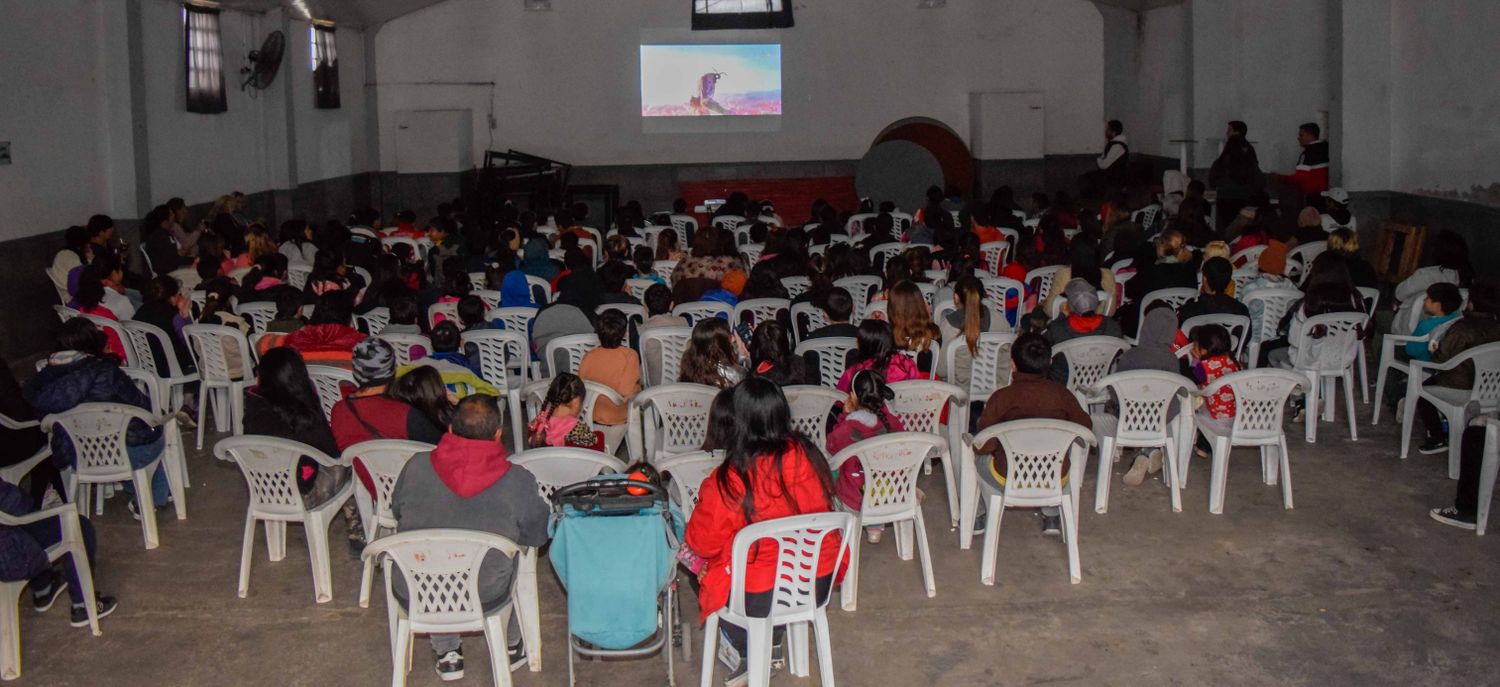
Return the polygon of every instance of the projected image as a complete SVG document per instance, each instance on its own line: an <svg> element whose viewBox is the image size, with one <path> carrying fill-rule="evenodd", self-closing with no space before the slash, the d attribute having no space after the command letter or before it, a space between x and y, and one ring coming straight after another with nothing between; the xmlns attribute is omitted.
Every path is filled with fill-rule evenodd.
<svg viewBox="0 0 1500 687"><path fill-rule="evenodd" d="M780 44L747 44L743 45L644 45L640 48L642 117L679 117L741 115L780 115L782 110Z"/></svg>

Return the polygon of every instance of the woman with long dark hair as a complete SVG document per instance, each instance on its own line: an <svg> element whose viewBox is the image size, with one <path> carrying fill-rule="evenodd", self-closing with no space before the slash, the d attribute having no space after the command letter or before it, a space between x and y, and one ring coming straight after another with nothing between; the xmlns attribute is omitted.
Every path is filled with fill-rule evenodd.
<svg viewBox="0 0 1500 687"><path fill-rule="evenodd" d="M888 383L917 379L921 374L915 361L910 357L900 352L891 326L882 320L866 319L859 325L856 340L857 345L854 363L848 367L836 385L837 390L849 392L852 376L863 370L872 369L882 374Z"/></svg>
<svg viewBox="0 0 1500 687"><path fill-rule="evenodd" d="M758 325L753 334L750 347L751 372L753 376L768 379L780 386L795 385L807 383L802 358L793 354L790 344L790 336L786 327L778 321L768 320Z"/></svg>
<svg viewBox="0 0 1500 687"><path fill-rule="evenodd" d="M699 591L700 621L727 605L731 586L731 554L736 533L753 523L804 514L829 512L832 508L832 478L822 453L792 428L789 404L779 388L769 380L752 378L735 387L731 393L734 428L727 441L724 462L702 483L698 504L686 528L685 547L702 566ZM776 542L762 541L755 545L745 571L746 611L751 615L768 615L776 582ZM835 571L842 542L835 534L823 539L817 567L815 587L819 599L826 598L839 571ZM743 658L748 645L744 629L724 622L720 626L728 646ZM747 660L730 660L731 680L744 670Z"/></svg>
<svg viewBox="0 0 1500 687"><path fill-rule="evenodd" d="M694 327L680 366L680 381L713 386L722 389L735 385L745 376L740 361L748 355L741 350L745 347L732 332L727 322L718 318L706 318L698 322Z"/></svg>
<svg viewBox="0 0 1500 687"><path fill-rule="evenodd" d="M417 410L437 427L441 428L446 427L451 423L455 399L444 384L438 369L432 366L420 365L398 378L391 387L389 392L390 396L411 406Z"/></svg>
<svg viewBox="0 0 1500 687"><path fill-rule="evenodd" d="M261 358L256 386L245 392L244 433L251 435L263 435L292 440L311 446L331 458L337 459L340 453L302 356L295 349L280 347L266 352ZM300 459L297 474L298 487L307 508L317 507L331 498L349 480L349 468L341 466L329 467L305 456Z"/></svg>

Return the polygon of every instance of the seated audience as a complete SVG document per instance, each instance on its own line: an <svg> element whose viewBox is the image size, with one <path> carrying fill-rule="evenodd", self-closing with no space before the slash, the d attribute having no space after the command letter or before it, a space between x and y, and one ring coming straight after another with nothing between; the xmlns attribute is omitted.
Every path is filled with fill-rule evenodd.
<svg viewBox="0 0 1500 687"><path fill-rule="evenodd" d="M820 307L829 324L809 332L805 340L834 337L852 338L857 335L858 328L849 322L853 314L854 304L852 296L847 290L841 287L834 287L829 290Z"/></svg>
<svg viewBox="0 0 1500 687"><path fill-rule="evenodd" d="M1076 278L1065 284L1064 293L1066 298L1061 315L1050 323L1045 331L1045 337L1050 347L1077 338L1096 336L1124 338L1119 323L1097 313L1099 302L1098 294L1093 285L1080 278ZM1050 374L1055 381L1067 383L1068 367L1064 356L1058 355L1053 363Z"/></svg>
<svg viewBox="0 0 1500 687"><path fill-rule="evenodd" d="M701 384L723 389L733 386L746 377L742 361L750 357L743 341L732 332L727 322L718 318L707 318L701 320L695 325L680 366L680 382Z"/></svg>
<svg viewBox="0 0 1500 687"><path fill-rule="evenodd" d="M1205 325L1194 329L1191 367L1192 377L1201 389L1221 377L1239 371L1239 363L1233 359L1228 331L1220 325ZM1204 399L1203 405L1197 409L1194 422L1214 427L1217 432L1227 435L1232 427L1236 408L1234 392L1225 386L1213 395ZM1195 453L1201 457L1208 457L1211 446L1200 433Z"/></svg>
<svg viewBox="0 0 1500 687"><path fill-rule="evenodd" d="M347 366L355 346L367 337L351 326L353 315L350 294L344 291L332 291L320 296L309 323L286 336L281 345L296 349L307 362Z"/></svg>
<svg viewBox="0 0 1500 687"><path fill-rule="evenodd" d="M418 320L420 313L417 297L412 294L406 294L398 297L391 301L389 308L390 321L384 328L380 329L379 334L422 334L421 328Z"/></svg>
<svg viewBox="0 0 1500 687"><path fill-rule="evenodd" d="M749 349L750 355L750 375L769 379L782 387L808 383L803 362L800 358L794 356L790 344L790 336L786 328L780 321L768 320L759 324L755 329Z"/></svg>
<svg viewBox="0 0 1500 687"><path fill-rule="evenodd" d="M843 412L827 436L827 453L830 458L853 444L891 432L906 431L899 417L887 411L886 404L896 396L876 372L866 369L851 378L851 389L843 405ZM857 513L862 507L865 478L862 465L856 456L842 464L835 476L835 493L844 509ZM884 525L865 527L867 540L873 544L881 541Z"/></svg>
<svg viewBox="0 0 1500 687"><path fill-rule="evenodd" d="M303 303L302 294L297 290L284 291L277 296L276 303L276 315L274 319L267 323L266 332L273 333L289 334L305 326L306 320L302 315Z"/></svg>
<svg viewBox="0 0 1500 687"><path fill-rule="evenodd" d="M585 381L594 382L610 388L628 401L641 390L640 359L636 351L624 345L627 331L627 321L624 315L616 310L607 310L597 316L595 324L595 332L599 339L599 346L584 355L578 367L578 376ZM606 398L599 398L593 407L591 417L594 424L609 426L624 426L627 408Z"/></svg>
<svg viewBox="0 0 1500 687"><path fill-rule="evenodd" d="M392 493L390 507L400 533L430 529L460 529L487 532L507 538L522 547L539 547L547 543L550 506L540 497L536 480L525 468L510 464L503 442L503 416L493 397L475 396L460 402L449 430L430 452L416 454L404 467ZM480 601L487 612L497 611L509 600L517 563L491 551L482 562L477 583ZM464 667L460 634L432 634L429 639L436 658L436 669L443 681L462 678ZM510 614L508 636L513 638L507 649L506 662L513 667L526 658L516 614ZM393 595L404 604L409 597L403 575L392 574Z"/></svg>
<svg viewBox="0 0 1500 687"><path fill-rule="evenodd" d="M554 377L548 388L542 407L528 429L528 442L530 447L575 447L602 451L605 443L603 433L593 429L592 425L581 421L584 400L587 394L585 384L579 376L569 373L561 373Z"/></svg>
<svg viewBox="0 0 1500 687"><path fill-rule="evenodd" d="M60 543L64 535L61 524L55 516L20 526L0 525L0 578L0 582L26 582L31 590L32 609L40 614L48 611L65 590L71 601L69 626L76 628L89 626L87 599L83 598L81 580L71 555L63 557L55 566L48 558L47 549ZM40 510L34 501L14 485L0 479L0 511L14 517L28 516ZM79 530L90 569L96 571L96 534L90 519L79 515ZM93 601L98 618L106 617L117 609L117 599L96 591ZM18 600L13 597L4 601L14 605ZM62 574L57 573L57 567L62 567ZM17 637L11 637L6 641L16 641Z"/></svg>
<svg viewBox="0 0 1500 687"><path fill-rule="evenodd" d="M245 434L270 436L299 442L321 451L326 457L336 460L340 459L340 452L322 408L319 396L301 356L293 349L281 347L270 350L261 357L256 385L245 391L243 427ZM349 481L349 468L342 466L329 467L305 456L298 461L297 484L304 506L310 509L325 503Z"/></svg>
<svg viewBox="0 0 1500 687"><path fill-rule="evenodd" d="M1474 347L1500 341L1500 290L1493 282L1481 280L1475 283L1471 290L1468 309L1448 330L1432 353L1432 362L1443 363ZM1417 401L1417 415L1425 431L1425 439L1419 446L1419 451L1424 454L1444 453L1448 448L1448 432L1444 430L1442 415L1429 401ZM1472 389L1476 380L1474 362L1468 361L1453 369L1439 372L1424 382L1425 386L1464 390ZM1407 397L1406 402L1411 403L1414 399Z"/></svg>
<svg viewBox="0 0 1500 687"><path fill-rule="evenodd" d="M836 385L838 391L849 392L852 376L863 370L871 370L881 375L887 384L921 378L916 362L898 349L891 326L883 321L869 319L860 324L856 338L857 345L852 364L848 366Z"/></svg>
<svg viewBox="0 0 1500 687"><path fill-rule="evenodd" d="M1249 310L1244 304L1229 294L1229 290L1233 288L1233 267L1227 259L1221 257L1207 258L1203 263L1200 272L1200 294L1182 305L1178 310L1178 317L1183 321L1199 315L1222 314L1249 316Z"/></svg>

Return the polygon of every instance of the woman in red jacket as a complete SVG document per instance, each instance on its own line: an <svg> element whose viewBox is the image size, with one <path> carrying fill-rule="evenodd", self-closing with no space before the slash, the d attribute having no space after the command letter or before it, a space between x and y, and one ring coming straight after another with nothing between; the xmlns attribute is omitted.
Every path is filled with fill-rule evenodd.
<svg viewBox="0 0 1500 687"><path fill-rule="evenodd" d="M687 527L685 542L691 552L708 561L699 574L700 622L728 604L731 581L732 542L739 531L752 523L811 513L829 512L832 508L832 479L824 456L791 428L789 407L781 389L767 379L751 377L730 390L735 426L727 441L725 462L702 483L698 504ZM769 614L776 574L777 545L768 539L752 547L746 569L746 610L751 616ZM835 578L834 566L842 543L836 535L824 538L817 571L817 590L820 600L828 596ZM742 672L747 644L745 629L722 622L723 639L737 654L729 667L735 677Z"/></svg>

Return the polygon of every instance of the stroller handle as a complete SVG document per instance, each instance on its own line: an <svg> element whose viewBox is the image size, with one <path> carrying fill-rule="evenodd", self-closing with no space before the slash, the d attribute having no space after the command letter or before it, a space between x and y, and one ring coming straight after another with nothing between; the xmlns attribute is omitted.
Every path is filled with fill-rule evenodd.
<svg viewBox="0 0 1500 687"><path fill-rule="evenodd" d="M668 497L666 490L658 484L634 480L622 477L599 477L559 488L551 497L554 508L560 511L567 505L580 512L611 514L636 513L643 509L666 504ZM649 492L641 494L631 492L642 490Z"/></svg>

